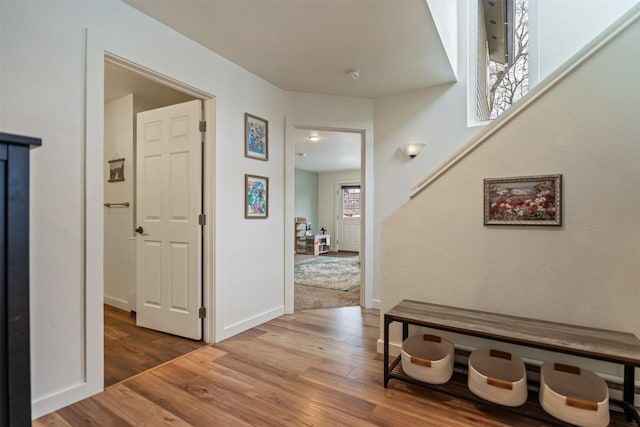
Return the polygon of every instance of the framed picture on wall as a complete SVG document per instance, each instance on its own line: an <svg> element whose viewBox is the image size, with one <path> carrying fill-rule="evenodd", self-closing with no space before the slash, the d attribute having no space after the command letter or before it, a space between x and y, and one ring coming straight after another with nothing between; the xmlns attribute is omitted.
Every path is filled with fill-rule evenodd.
<svg viewBox="0 0 640 427"><path fill-rule="evenodd" d="M116 182L125 180L124 173L124 166L125 158L119 158L108 161L109 165L109 178L108 182Z"/></svg>
<svg viewBox="0 0 640 427"><path fill-rule="evenodd" d="M259 117L246 113L245 114L245 157L267 161L268 159L268 121Z"/></svg>
<svg viewBox="0 0 640 427"><path fill-rule="evenodd" d="M245 218L250 219L264 219L268 218L269 178L267 177L245 174Z"/></svg>
<svg viewBox="0 0 640 427"><path fill-rule="evenodd" d="M490 178L484 179L484 225L535 225L560 226L562 215L562 198L561 187L562 175L529 176L506 178Z"/></svg>

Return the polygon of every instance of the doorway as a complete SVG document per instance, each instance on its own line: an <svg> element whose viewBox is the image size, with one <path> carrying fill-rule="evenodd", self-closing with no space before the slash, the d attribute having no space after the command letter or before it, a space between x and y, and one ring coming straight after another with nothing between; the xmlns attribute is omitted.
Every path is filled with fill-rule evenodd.
<svg viewBox="0 0 640 427"><path fill-rule="evenodd" d="M362 271L358 248L353 242L360 242L360 236L354 237L353 232L361 233L360 227L350 229L351 246L342 247L343 231L339 227L337 212L342 210L339 185L345 182L360 188L361 176L362 141L363 135L359 132L312 128L296 128L293 133L295 143L294 182L295 251L293 266L293 287L294 311L361 305ZM350 204L360 203L359 189L356 197L351 197Z"/></svg>
<svg viewBox="0 0 640 427"><path fill-rule="evenodd" d="M138 179L137 158L137 117L139 113L165 110L177 105L198 102L196 128L203 114L199 98L166 86L128 68L106 61L104 65L104 157L105 161L104 198L104 337L105 385L123 379L123 375L146 369L174 358L203 345L199 331L195 341L184 340L176 336L165 334L136 326L138 301L142 294L137 289L139 266L148 264L139 262L141 235L147 232L135 233L145 205L138 202L151 200L142 195L145 181ZM183 269L184 275L202 277L201 258L195 265L196 272ZM202 190L198 189L198 194L193 196L199 207L203 198ZM202 154L197 154L195 162L199 167L203 165ZM202 280L197 281L198 294L202 295ZM195 143L200 151L202 137L198 135ZM198 172L198 188L202 187L202 174ZM201 305L201 297L197 297L195 313ZM171 133L175 134L180 127L172 124ZM201 320L197 319L197 325L200 331ZM143 253L144 260L151 258ZM193 263L187 269L194 270ZM163 175L159 169L158 176Z"/></svg>

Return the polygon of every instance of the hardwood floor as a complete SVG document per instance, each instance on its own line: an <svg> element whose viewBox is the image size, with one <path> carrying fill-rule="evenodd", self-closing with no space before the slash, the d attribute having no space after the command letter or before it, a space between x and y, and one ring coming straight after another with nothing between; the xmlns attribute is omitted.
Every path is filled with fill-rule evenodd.
<svg viewBox="0 0 640 427"><path fill-rule="evenodd" d="M280 317L217 344L203 347L173 361L107 388L104 392L34 421L34 426L116 426L137 425L160 426L376 426L540 426L540 423L393 380L386 390L382 384L383 365L381 357L376 351L376 342L379 336L379 314L375 311L364 311L357 307L344 308L313 310Z"/></svg>
<svg viewBox="0 0 640 427"><path fill-rule="evenodd" d="M104 305L104 341L105 387L111 385L192 351L205 345L202 341L196 341L136 326L134 317L131 313L108 305Z"/></svg>

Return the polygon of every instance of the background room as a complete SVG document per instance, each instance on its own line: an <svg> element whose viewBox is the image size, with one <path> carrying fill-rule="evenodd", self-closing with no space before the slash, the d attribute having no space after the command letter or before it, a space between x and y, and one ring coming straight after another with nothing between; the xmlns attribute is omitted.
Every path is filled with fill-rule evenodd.
<svg viewBox="0 0 640 427"><path fill-rule="evenodd" d="M360 240L362 215L360 207L361 183L361 133L308 129L295 129L295 262L294 271L295 289L294 294L295 300L294 307L296 311L310 309L360 305Z"/></svg>

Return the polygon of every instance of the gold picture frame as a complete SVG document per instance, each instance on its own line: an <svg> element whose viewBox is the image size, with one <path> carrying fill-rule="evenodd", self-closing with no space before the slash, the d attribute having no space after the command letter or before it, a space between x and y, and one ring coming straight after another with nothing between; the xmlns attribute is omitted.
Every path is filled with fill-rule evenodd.
<svg viewBox="0 0 640 427"><path fill-rule="evenodd" d="M529 176L506 178L490 178L484 179L484 225L509 225L562 226L562 174L555 175Z"/></svg>

